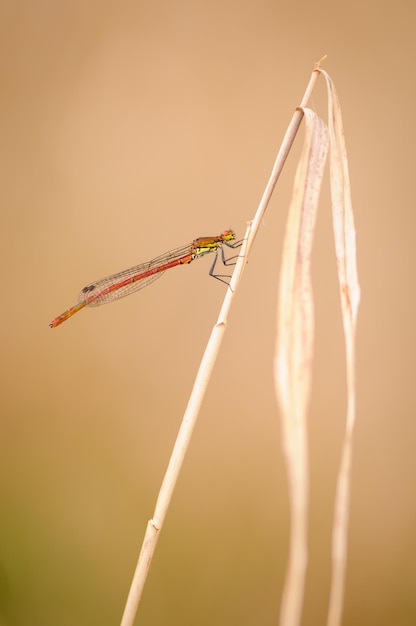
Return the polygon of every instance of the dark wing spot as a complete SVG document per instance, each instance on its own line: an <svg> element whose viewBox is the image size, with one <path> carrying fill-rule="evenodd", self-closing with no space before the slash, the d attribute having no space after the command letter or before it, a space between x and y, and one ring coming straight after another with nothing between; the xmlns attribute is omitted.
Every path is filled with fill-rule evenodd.
<svg viewBox="0 0 416 626"><path fill-rule="evenodd" d="M94 290L96 286L93 284L91 285L86 286L82 289L82 293L88 293Z"/></svg>

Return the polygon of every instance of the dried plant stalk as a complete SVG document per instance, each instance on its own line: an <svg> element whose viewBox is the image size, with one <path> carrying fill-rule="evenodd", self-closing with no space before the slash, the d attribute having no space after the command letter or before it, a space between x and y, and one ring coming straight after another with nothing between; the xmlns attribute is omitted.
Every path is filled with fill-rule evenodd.
<svg viewBox="0 0 416 626"><path fill-rule="evenodd" d="M121 626L133 626L135 617L157 542L170 502L192 435L205 393L226 328L228 314L245 266L246 249L251 230L251 223L249 223L245 235L240 253L217 321L213 329L203 356L188 403L162 484L157 501L153 517L148 523L141 550L122 619Z"/></svg>
<svg viewBox="0 0 416 626"><path fill-rule="evenodd" d="M184 457L186 453L196 421L226 326L227 318L234 294L241 279L244 266L274 189L303 117L303 109L306 105L319 76L320 64L316 63L299 108L294 112L272 169L271 174L253 220L248 225L240 255L233 274L218 320L212 332L198 372L190 398L161 488L153 517L148 523L140 554L122 618L121 626L133 626L138 607L159 534L163 524Z"/></svg>

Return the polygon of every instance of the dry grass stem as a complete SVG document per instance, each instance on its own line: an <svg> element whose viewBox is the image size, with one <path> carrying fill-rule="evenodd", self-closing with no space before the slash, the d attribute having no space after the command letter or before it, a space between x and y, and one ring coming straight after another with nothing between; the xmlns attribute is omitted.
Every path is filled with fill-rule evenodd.
<svg viewBox="0 0 416 626"><path fill-rule="evenodd" d="M217 322L212 331L200 365L188 403L158 497L153 517L148 523L144 539L122 619L121 626L132 626L134 621L148 572L158 539L169 505L190 441L221 343L225 332L229 311L245 266L246 247L251 231L251 222L247 227L239 256L231 279L230 286L226 293Z"/></svg>
<svg viewBox="0 0 416 626"><path fill-rule="evenodd" d="M292 145L303 116L303 110L299 107L293 115L275 162L269 179L253 220L248 225L239 257L228 289L216 324L213 329L199 369L162 485L152 519L148 523L141 550L120 626L133 626L145 582L157 542L187 449L189 445L198 414L213 368L226 327L228 314L242 274L252 244L285 161ZM305 107L319 76L319 64L316 64L301 102L301 107Z"/></svg>

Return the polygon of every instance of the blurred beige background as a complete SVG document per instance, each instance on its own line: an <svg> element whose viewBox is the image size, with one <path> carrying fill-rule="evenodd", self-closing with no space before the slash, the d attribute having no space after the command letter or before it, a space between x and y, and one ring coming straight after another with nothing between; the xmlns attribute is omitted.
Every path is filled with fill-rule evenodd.
<svg viewBox="0 0 416 626"><path fill-rule="evenodd" d="M326 67L336 84L343 108L357 230L362 299L358 339L358 420L355 439L349 557L344 626L416 624L415 379L415 224L414 188L415 4L409 0L287 3L265 0L238 2L167 2L6 2L1 4L1 237L2 333L0 577L0 624L42 626L113 625L119 622L142 539L201 356L224 293L224 286L208 277L210 258L168 273L152 287L110 306L84 311L53 331L48 321L76 302L79 290L90 281L151 258L202 235L214 235L231 226L241 236L258 203L287 124L304 91L315 61L327 53ZM287 555L289 525L286 482L272 376L276 297L282 238L301 134L264 220L229 322L228 331L160 541L140 609L140 624L272 625L277 623ZM330 574L330 539L334 493L345 414L343 346L333 250L327 180L322 197L313 267L317 318L316 360L310 422L311 471L310 556L303 625L325 624ZM326 94L322 78L311 103L326 117Z"/></svg>

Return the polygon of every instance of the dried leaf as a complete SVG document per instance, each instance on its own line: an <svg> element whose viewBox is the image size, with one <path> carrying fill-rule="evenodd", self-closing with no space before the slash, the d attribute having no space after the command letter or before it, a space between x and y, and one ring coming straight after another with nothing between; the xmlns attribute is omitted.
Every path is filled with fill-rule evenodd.
<svg viewBox="0 0 416 626"><path fill-rule="evenodd" d="M305 140L296 175L293 194L287 222L281 268L275 364L275 387L281 411L283 442L287 465L292 526L288 569L281 609L281 623L285 626L296 626L300 623L307 561L307 521L308 479L306 433L306 418L310 395L314 334L314 314L310 270L311 253L319 196L328 148L328 135L326 126L314 112L305 108L306 129Z"/></svg>
<svg viewBox="0 0 416 626"><path fill-rule="evenodd" d="M347 406L346 429L337 484L332 542L332 574L328 621L328 626L339 626L341 622L345 582L347 555L347 540L350 496L352 445L352 436L356 414L355 366L355 347L356 325L360 296L356 256L356 236L352 206L347 155L339 100L335 88L329 75L321 69L326 80L328 92L328 120L330 139L330 175L334 234L346 352L347 392Z"/></svg>

